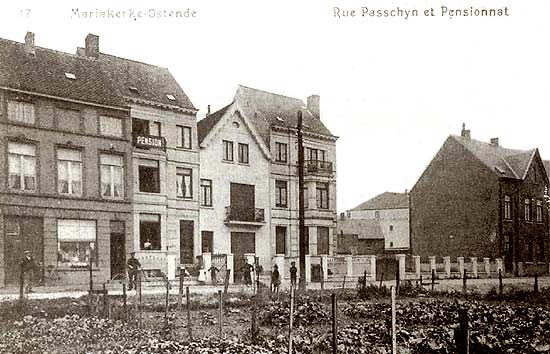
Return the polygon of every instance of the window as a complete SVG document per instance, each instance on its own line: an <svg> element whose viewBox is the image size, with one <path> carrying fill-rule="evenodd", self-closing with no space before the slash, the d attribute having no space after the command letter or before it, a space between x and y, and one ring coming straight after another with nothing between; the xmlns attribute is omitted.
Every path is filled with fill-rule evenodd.
<svg viewBox="0 0 550 354"><path fill-rule="evenodd" d="M318 150L313 148L306 148L306 154L305 158L306 160L315 161L318 159Z"/></svg>
<svg viewBox="0 0 550 354"><path fill-rule="evenodd" d="M8 111L8 119L10 120L28 124L35 124L35 108L33 103L15 101L9 100L7 109Z"/></svg>
<svg viewBox="0 0 550 354"><path fill-rule="evenodd" d="M36 191L36 145L24 143L8 142L8 188L12 190L31 191Z"/></svg>
<svg viewBox="0 0 550 354"><path fill-rule="evenodd" d="M57 222L58 249L57 261L58 265L74 267L89 267L90 255L95 264L98 264L96 241L96 222L92 220L58 219Z"/></svg>
<svg viewBox="0 0 550 354"><path fill-rule="evenodd" d="M543 221L543 214L542 201L538 200L536 202L536 222L540 222L539 223Z"/></svg>
<svg viewBox="0 0 550 354"><path fill-rule="evenodd" d="M149 193L160 193L159 165L158 161L152 160L141 160L138 162L139 186L139 191Z"/></svg>
<svg viewBox="0 0 550 354"><path fill-rule="evenodd" d="M328 209L329 207L328 185L327 183L326 183L317 183L317 208L320 209Z"/></svg>
<svg viewBox="0 0 550 354"><path fill-rule="evenodd" d="M159 122L150 121L149 124L149 135L159 137L161 136L161 123Z"/></svg>
<svg viewBox="0 0 550 354"><path fill-rule="evenodd" d="M191 132L192 132L190 127L184 126L177 126L177 147L188 149L192 149L191 140L192 135Z"/></svg>
<svg viewBox="0 0 550 354"><path fill-rule="evenodd" d="M212 180L206 179L201 179L201 205L204 206L212 206Z"/></svg>
<svg viewBox="0 0 550 354"><path fill-rule="evenodd" d="M325 151L323 150L318 150L318 160L320 161L324 161L322 162L326 161L325 158Z"/></svg>
<svg viewBox="0 0 550 354"><path fill-rule="evenodd" d="M122 119L111 117L104 116L100 116L100 135L119 137L123 137L123 128Z"/></svg>
<svg viewBox="0 0 550 354"><path fill-rule="evenodd" d="M389 227L389 231L393 231L393 225L390 225Z"/></svg>
<svg viewBox="0 0 550 354"><path fill-rule="evenodd" d="M304 227L304 237L306 246L306 250L305 254L309 254L309 227L305 226L307 227Z"/></svg>
<svg viewBox="0 0 550 354"><path fill-rule="evenodd" d="M328 255L329 253L329 228L327 227L318 227L317 229L318 233L317 250L317 254L322 255Z"/></svg>
<svg viewBox="0 0 550 354"><path fill-rule="evenodd" d="M107 154L100 154L100 167L101 189L101 196L107 198L120 198L124 197L124 178L123 157L119 155Z"/></svg>
<svg viewBox="0 0 550 354"><path fill-rule="evenodd" d="M212 253L213 251L213 232L211 231L201 231L202 249L202 253Z"/></svg>
<svg viewBox="0 0 550 354"><path fill-rule="evenodd" d="M275 230L276 234L276 254L286 254L286 238L287 228L283 226L276 226Z"/></svg>
<svg viewBox="0 0 550 354"><path fill-rule="evenodd" d="M140 226L139 230L140 234L140 250L161 250L161 230L160 215L156 214L140 214Z"/></svg>
<svg viewBox="0 0 550 354"><path fill-rule="evenodd" d="M276 142L275 145L275 161L278 162L287 162L287 144L278 142Z"/></svg>
<svg viewBox="0 0 550 354"><path fill-rule="evenodd" d="M513 219L512 218L511 211L511 198L509 195L505 195L504 198L504 219L509 220Z"/></svg>
<svg viewBox="0 0 550 354"><path fill-rule="evenodd" d="M309 209L309 195L308 188L306 187L303 188L304 202L304 209Z"/></svg>
<svg viewBox="0 0 550 354"><path fill-rule="evenodd" d="M275 182L275 188L276 194L275 199L276 207L281 207L286 208L287 206L287 181L282 181L278 180L276 181Z"/></svg>
<svg viewBox="0 0 550 354"><path fill-rule="evenodd" d="M226 161L233 161L233 142L224 140L223 141L224 157L222 158Z"/></svg>
<svg viewBox="0 0 550 354"><path fill-rule="evenodd" d="M136 136L138 135L140 136L144 136L149 135L149 122L146 120L134 118L133 120L132 118L132 134Z"/></svg>
<svg viewBox="0 0 550 354"><path fill-rule="evenodd" d="M177 170L176 183L177 197L184 198L188 198L188 199L192 198L192 170L185 168L178 168Z"/></svg>
<svg viewBox="0 0 550 354"><path fill-rule="evenodd" d="M81 132L81 116L79 110L63 108L56 107L55 110L56 127L59 129L68 131L73 132Z"/></svg>
<svg viewBox="0 0 550 354"><path fill-rule="evenodd" d="M525 221L531 221L531 208L530 201L527 197L525 200L524 198L524 217Z"/></svg>
<svg viewBox="0 0 550 354"><path fill-rule="evenodd" d="M374 215L376 220L379 220L380 218L380 211L375 211Z"/></svg>
<svg viewBox="0 0 550 354"><path fill-rule="evenodd" d="M249 162L249 148L248 144L239 143L238 146L238 162L241 163L248 164Z"/></svg>
<svg viewBox="0 0 550 354"><path fill-rule="evenodd" d="M57 152L58 166L58 193L78 196L82 194L82 164L81 151L72 149L59 148Z"/></svg>

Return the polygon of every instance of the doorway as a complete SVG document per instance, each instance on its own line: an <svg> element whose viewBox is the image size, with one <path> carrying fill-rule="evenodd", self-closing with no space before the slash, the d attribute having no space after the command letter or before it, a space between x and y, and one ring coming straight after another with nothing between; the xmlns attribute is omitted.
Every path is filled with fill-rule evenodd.
<svg viewBox="0 0 550 354"><path fill-rule="evenodd" d="M124 222L118 221L110 221L110 256L111 280L116 276L121 277L125 277L126 267L125 237L124 230Z"/></svg>
<svg viewBox="0 0 550 354"><path fill-rule="evenodd" d="M190 265L194 263L194 222L190 220L180 220L180 263Z"/></svg>
<svg viewBox="0 0 550 354"><path fill-rule="evenodd" d="M243 270L245 263L244 255L248 253L253 255L255 252L255 233L249 232L231 232L231 252L234 256L234 279L237 284L243 282Z"/></svg>
<svg viewBox="0 0 550 354"><path fill-rule="evenodd" d="M4 248L5 270L5 285L14 285L19 283L20 270L19 265L25 251L30 250L36 264L43 263L43 219L35 217L4 216L4 220L5 228L4 233L5 237ZM43 268L34 272L34 280L37 281L43 279Z"/></svg>

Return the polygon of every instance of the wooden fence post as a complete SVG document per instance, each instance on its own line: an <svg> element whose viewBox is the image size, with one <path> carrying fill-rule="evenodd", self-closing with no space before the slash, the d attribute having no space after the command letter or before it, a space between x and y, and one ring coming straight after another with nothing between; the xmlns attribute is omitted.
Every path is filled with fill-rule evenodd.
<svg viewBox="0 0 550 354"><path fill-rule="evenodd" d="M221 290L218 291L219 301L219 338L222 339L223 329L223 294Z"/></svg>
<svg viewBox="0 0 550 354"><path fill-rule="evenodd" d="M338 331L337 324L337 300L336 295L334 292L331 297L332 303L332 353L335 354L337 353L337 329Z"/></svg>
<svg viewBox="0 0 550 354"><path fill-rule="evenodd" d="M179 293L178 291L179 297L178 306L180 309L183 304L183 296L184 272L183 273L182 268L180 265L179 278Z"/></svg>
<svg viewBox="0 0 550 354"><path fill-rule="evenodd" d="M395 302L396 292L394 287L391 287L391 330L392 350L392 354L397 354L396 345L396 306Z"/></svg>
<svg viewBox="0 0 550 354"><path fill-rule="evenodd" d="M537 294L539 289L538 284L538 273L535 273L534 276L534 293Z"/></svg>
<svg viewBox="0 0 550 354"><path fill-rule="evenodd" d="M434 292L435 284L435 270L432 269L431 278L431 289L432 293Z"/></svg>
<svg viewBox="0 0 550 354"><path fill-rule="evenodd" d="M293 337L292 333L293 329L293 325L294 297L294 286L291 285L290 290L290 306L289 325L289 329L288 350L288 354L292 354L293 348Z"/></svg>
<svg viewBox="0 0 550 354"><path fill-rule="evenodd" d="M344 275L343 280L342 286L342 290L346 289L345 288L346 280L346 275Z"/></svg>
<svg viewBox="0 0 550 354"><path fill-rule="evenodd" d="M464 269L463 274L463 296L466 296L467 294L467 271L468 270Z"/></svg>
<svg viewBox="0 0 550 354"><path fill-rule="evenodd" d="M187 321L188 333L189 341L193 340L192 339L192 327L190 309L190 295L189 288L187 285L186 290L186 303Z"/></svg>
<svg viewBox="0 0 550 354"><path fill-rule="evenodd" d="M127 299L127 294L126 283L124 283L122 284L123 290L123 310L124 322L126 323L128 322L128 318Z"/></svg>
<svg viewBox="0 0 550 354"><path fill-rule="evenodd" d="M255 295L254 296L253 301L252 318L251 323L252 339L254 343L256 339L257 329L257 308L258 294L257 294Z"/></svg>
<svg viewBox="0 0 550 354"><path fill-rule="evenodd" d="M469 354L469 332L468 313L468 309L459 309L460 327L457 329L455 329L455 342L457 349L458 354Z"/></svg>
<svg viewBox="0 0 550 354"><path fill-rule="evenodd" d="M20 272L20 276L19 293L19 304L20 306L23 305L24 301L24 278L25 276L23 267L21 266Z"/></svg>
<svg viewBox="0 0 550 354"><path fill-rule="evenodd" d="M503 270L499 269L499 273L498 277L499 283L499 295L502 296L503 294L503 282L502 271Z"/></svg>
<svg viewBox="0 0 550 354"><path fill-rule="evenodd" d="M142 286L141 271L139 271L138 274L138 288L139 306L139 327L142 328Z"/></svg>
<svg viewBox="0 0 550 354"><path fill-rule="evenodd" d="M400 280L400 276L399 267L396 272L396 290L395 288L396 296L400 295L399 294Z"/></svg>
<svg viewBox="0 0 550 354"><path fill-rule="evenodd" d="M108 301L108 297L106 288L106 284L104 282L102 289L103 287L103 307L104 317L108 318L109 316L109 310L108 305L109 307Z"/></svg>
<svg viewBox="0 0 550 354"><path fill-rule="evenodd" d="M168 325L168 321L169 303L169 293L170 285L169 281L167 277L164 278L165 282L166 289L165 302L165 306L164 323L165 329Z"/></svg>

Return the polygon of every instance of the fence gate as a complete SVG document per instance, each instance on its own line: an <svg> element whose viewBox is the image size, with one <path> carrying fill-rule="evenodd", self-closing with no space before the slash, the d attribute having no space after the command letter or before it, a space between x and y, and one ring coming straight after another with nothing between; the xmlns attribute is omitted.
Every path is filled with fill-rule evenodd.
<svg viewBox="0 0 550 354"><path fill-rule="evenodd" d="M382 281L391 280L396 280L396 273L398 269L398 260L394 257L381 257L376 260L376 281L384 280Z"/></svg>
<svg viewBox="0 0 550 354"><path fill-rule="evenodd" d="M213 254L211 260L213 268L214 267L218 269L217 278L217 282L223 282L226 276L227 270L227 254Z"/></svg>

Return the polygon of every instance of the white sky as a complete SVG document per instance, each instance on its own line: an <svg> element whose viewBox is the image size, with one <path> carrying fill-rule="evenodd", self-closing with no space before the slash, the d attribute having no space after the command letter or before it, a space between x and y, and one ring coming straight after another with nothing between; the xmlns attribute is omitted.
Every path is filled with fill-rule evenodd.
<svg viewBox="0 0 550 354"><path fill-rule="evenodd" d="M550 143L547 119L550 112L550 40L550 0L492 0L462 1L458 0L284 1L184 1L76 1L64 2L20 0L14 5L0 4L0 37L22 42L27 29L36 33L36 45L73 53L89 32L100 35L100 51L169 68L191 100L203 113L209 103L214 111L230 102L239 84L305 99L312 93L320 94L322 121L340 138L337 144L338 211L346 210L382 192L410 190L422 172L449 134L459 134L463 121L472 130L472 138L485 141L498 136L502 146L523 149L539 147L543 158L550 159ZM333 6L358 9L362 6L391 9L397 6L421 10L442 5L457 8L473 6L508 6L511 16L503 18L409 18L357 18L337 19L333 18ZM71 18L71 9L90 10L110 8L123 10L130 7L136 9L195 9L198 17L194 19L174 19L108 20ZM20 15L20 9L31 9L29 18Z"/></svg>

